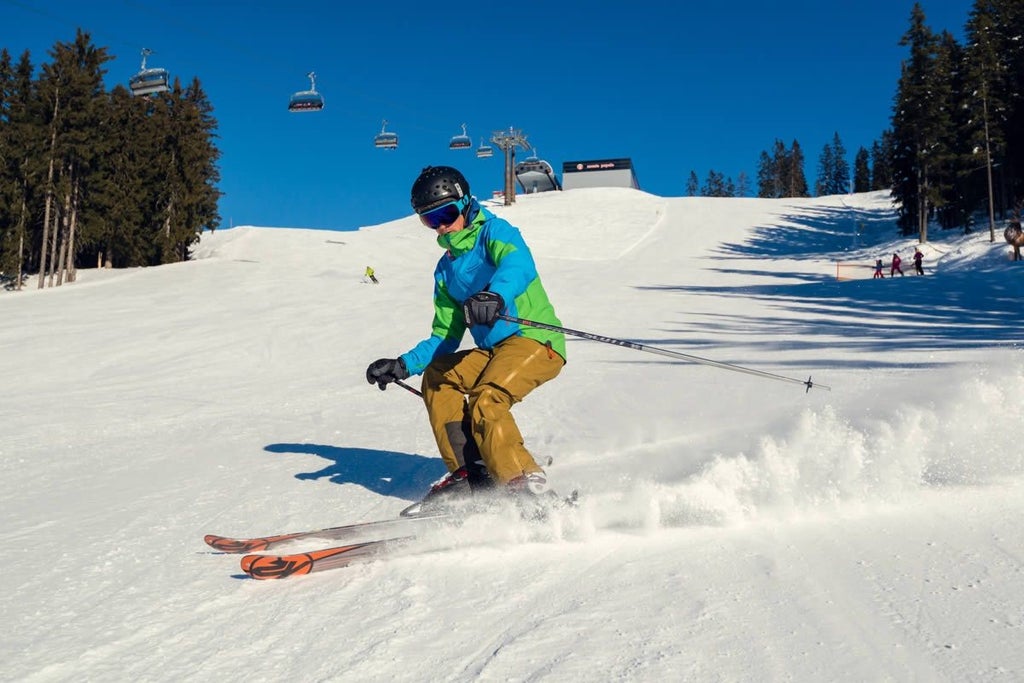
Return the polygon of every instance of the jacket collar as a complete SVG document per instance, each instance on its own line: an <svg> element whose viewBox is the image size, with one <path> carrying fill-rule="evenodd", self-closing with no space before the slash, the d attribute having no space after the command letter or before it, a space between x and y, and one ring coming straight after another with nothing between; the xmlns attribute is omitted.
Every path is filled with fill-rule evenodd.
<svg viewBox="0 0 1024 683"><path fill-rule="evenodd" d="M494 215L482 207L473 199L467 213L470 217L470 224L465 228L457 232L437 236L437 243L448 252L451 258L457 258L475 247L482 225Z"/></svg>

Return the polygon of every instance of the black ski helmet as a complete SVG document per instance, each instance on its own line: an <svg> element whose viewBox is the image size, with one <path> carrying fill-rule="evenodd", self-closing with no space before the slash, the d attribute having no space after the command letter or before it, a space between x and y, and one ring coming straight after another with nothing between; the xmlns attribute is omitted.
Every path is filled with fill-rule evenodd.
<svg viewBox="0 0 1024 683"><path fill-rule="evenodd" d="M470 194L469 184L461 172L450 166L428 166L423 169L411 187L411 205L415 212L421 214L429 211L451 201L457 201Z"/></svg>

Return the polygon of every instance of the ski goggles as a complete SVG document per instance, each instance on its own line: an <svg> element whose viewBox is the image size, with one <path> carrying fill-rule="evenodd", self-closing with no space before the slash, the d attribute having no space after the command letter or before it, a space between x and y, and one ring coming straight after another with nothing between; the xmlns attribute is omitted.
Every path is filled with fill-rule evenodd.
<svg viewBox="0 0 1024 683"><path fill-rule="evenodd" d="M427 212L419 215L420 220L425 226L435 230L441 227L450 225L455 222L469 203L469 197L468 195L459 200L449 202Z"/></svg>

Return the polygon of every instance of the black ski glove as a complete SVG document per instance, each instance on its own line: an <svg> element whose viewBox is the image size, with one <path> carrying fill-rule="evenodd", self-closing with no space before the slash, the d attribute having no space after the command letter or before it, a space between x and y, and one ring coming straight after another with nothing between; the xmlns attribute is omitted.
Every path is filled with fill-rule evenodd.
<svg viewBox="0 0 1024 683"><path fill-rule="evenodd" d="M376 383L382 391L385 390L387 384L393 382L406 379L410 375L404 362L400 357L396 359L378 359L369 365L366 372L366 378L368 383L372 384Z"/></svg>
<svg viewBox="0 0 1024 683"><path fill-rule="evenodd" d="M479 325L493 326L505 306L503 298L498 293L487 291L482 291L473 295L466 300L463 306L464 317L468 326Z"/></svg>

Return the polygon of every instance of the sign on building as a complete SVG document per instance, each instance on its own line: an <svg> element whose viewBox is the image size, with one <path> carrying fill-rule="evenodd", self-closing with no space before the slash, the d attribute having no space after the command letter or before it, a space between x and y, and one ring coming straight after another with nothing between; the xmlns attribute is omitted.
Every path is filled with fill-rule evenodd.
<svg viewBox="0 0 1024 683"><path fill-rule="evenodd" d="M626 158L563 162L562 179L562 186L564 190L587 187L626 187L636 189L640 189L630 158Z"/></svg>

